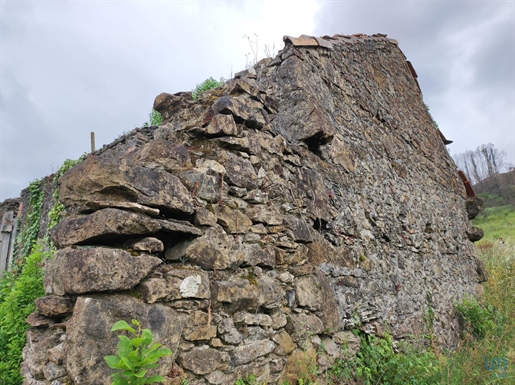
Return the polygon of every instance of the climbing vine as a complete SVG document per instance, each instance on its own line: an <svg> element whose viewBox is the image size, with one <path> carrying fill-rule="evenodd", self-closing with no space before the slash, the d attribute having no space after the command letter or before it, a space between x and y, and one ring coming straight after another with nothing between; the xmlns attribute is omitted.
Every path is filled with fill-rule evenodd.
<svg viewBox="0 0 515 385"><path fill-rule="evenodd" d="M28 187L27 211L24 229L16 239L15 246L17 258L10 271L3 272L3 276L0 280L0 383L7 385L17 385L22 383L20 371L20 365L22 358L22 350L25 343L25 334L29 326L25 321L28 315L35 310L34 299L44 295L43 282L43 271L41 265L46 258L50 257L50 253L45 247L46 241L37 242L40 229L41 213L43 205L43 192L41 188L41 180L34 180Z"/></svg>
<svg viewBox="0 0 515 385"><path fill-rule="evenodd" d="M26 257L18 275L9 274L0 279L0 385L20 385L23 380L20 373L20 364L22 360L22 351L26 341L25 335L29 326L25 321L28 315L35 311L34 299L44 295L43 280L44 272L41 265L52 256L53 252L47 249L44 240L35 243L30 255Z"/></svg>
<svg viewBox="0 0 515 385"><path fill-rule="evenodd" d="M16 254L18 257L18 264L23 263L24 259L29 255L36 242L38 236L40 224L42 207L43 205L43 193L41 189L41 180L37 179L29 184L28 191L29 195L28 200L28 208L26 220L26 226L16 239Z"/></svg>
<svg viewBox="0 0 515 385"><path fill-rule="evenodd" d="M65 210L65 206L59 201L59 181L62 176L70 169L77 164L81 162L86 158L86 154L83 154L79 159L75 160L66 159L63 164L58 170L55 174L53 180L54 187L54 191L52 197L55 203L50 210L48 215L49 217L49 222L48 229L50 229L56 225L61 219L61 217Z"/></svg>
<svg viewBox="0 0 515 385"><path fill-rule="evenodd" d="M48 235L48 230L59 222L65 209L64 205L59 201L59 181L63 174L75 165L85 159L85 154L77 160L66 160L53 177L54 191L53 196L54 204L49 213L49 223L43 234L40 228L43 203L43 194L41 180L35 180L28 186L27 212L23 230L16 239L15 246L17 260L10 271L5 271L0 281L0 385L20 385L23 380L20 373L20 364L22 360L22 352L26 339L25 335L29 326L25 321L28 315L35 311L34 300L44 295L43 280L45 262L53 257L54 250Z"/></svg>

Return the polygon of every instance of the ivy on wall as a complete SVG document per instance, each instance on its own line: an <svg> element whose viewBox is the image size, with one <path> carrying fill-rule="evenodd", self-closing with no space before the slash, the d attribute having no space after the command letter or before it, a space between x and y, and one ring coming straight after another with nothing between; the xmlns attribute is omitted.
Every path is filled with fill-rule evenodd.
<svg viewBox="0 0 515 385"><path fill-rule="evenodd" d="M17 266L20 267L24 260L29 254L36 242L38 235L40 226L41 214L43 203L43 193L41 189L41 180L37 179L29 184L28 190L29 194L28 201L28 209L26 219L26 226L16 239L15 246L15 254L17 257ZM12 267L16 270L16 266Z"/></svg>
<svg viewBox="0 0 515 385"><path fill-rule="evenodd" d="M0 281L0 385L20 385L23 381L20 371L20 364L22 360L22 351L26 341L25 334L29 327L25 320L35 309L34 300L44 295L43 283L45 262L53 257L54 249L48 236L48 230L57 224L66 208L59 200L59 180L66 171L85 159L85 154L77 160L66 160L53 177L54 191L52 195L54 203L48 214L49 220L47 229L40 229L43 200L43 193L41 180L34 180L28 187L27 213L23 230L16 239L15 246L16 261L10 271L6 271Z"/></svg>
<svg viewBox="0 0 515 385"><path fill-rule="evenodd" d="M86 154L83 154L79 159L75 160L66 159L63 164L58 170L55 174L53 181L54 185L54 191L52 196L55 202L48 214L49 218L49 222L48 229L50 229L56 225L61 219L62 214L64 213L65 209L64 205L59 201L59 181L62 176L70 169L77 164L81 162L86 158Z"/></svg>

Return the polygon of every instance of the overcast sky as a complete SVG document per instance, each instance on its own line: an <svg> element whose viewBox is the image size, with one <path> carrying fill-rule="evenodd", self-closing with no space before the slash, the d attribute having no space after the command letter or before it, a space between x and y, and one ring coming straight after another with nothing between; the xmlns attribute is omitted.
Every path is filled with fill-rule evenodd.
<svg viewBox="0 0 515 385"><path fill-rule="evenodd" d="M283 47L282 36L383 33L399 41L401 49L417 71L425 102L445 135L455 142L449 146L451 153L459 153L490 142L508 154L508 161L515 164L515 44L515 7L513 1L283 1L279 0L261 1L45 1L1 0L0 62L0 201L17 196L32 180L51 174L68 158L75 159L90 149L90 132L95 131L98 148L146 121L155 97L162 92L190 91L209 76L228 78L254 59L248 39L259 46L258 60L265 56L264 47L277 51Z"/></svg>

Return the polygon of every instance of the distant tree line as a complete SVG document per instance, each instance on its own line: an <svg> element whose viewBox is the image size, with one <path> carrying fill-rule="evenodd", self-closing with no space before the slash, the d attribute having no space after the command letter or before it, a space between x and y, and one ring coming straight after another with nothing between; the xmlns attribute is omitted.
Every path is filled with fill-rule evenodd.
<svg viewBox="0 0 515 385"><path fill-rule="evenodd" d="M510 204L515 204L515 170L507 161L507 155L505 151L499 150L491 143L478 146L475 151L470 150L463 153L453 155L453 158L458 168L463 171L467 178L473 186L475 192L482 195L485 199L492 202L484 202L488 206L492 206Z"/></svg>
<svg viewBox="0 0 515 385"><path fill-rule="evenodd" d="M470 150L463 153L453 155L454 160L458 168L463 171L473 186L488 178L506 171L508 171L509 165L506 160L507 156L506 152L501 150L496 149L492 143L479 145L474 151Z"/></svg>

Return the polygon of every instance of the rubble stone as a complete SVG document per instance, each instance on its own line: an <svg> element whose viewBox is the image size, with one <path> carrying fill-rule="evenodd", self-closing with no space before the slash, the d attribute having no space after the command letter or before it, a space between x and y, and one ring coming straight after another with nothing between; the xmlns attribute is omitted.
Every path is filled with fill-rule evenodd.
<svg viewBox="0 0 515 385"><path fill-rule="evenodd" d="M478 214L482 204L478 198L467 198L465 187L425 106L417 82L396 42L380 34L369 36L361 34L349 36L285 38L285 47L276 58L265 59L214 89L192 98L190 92L158 95L153 106L164 117L161 126L138 128L90 155L62 177L59 198L66 210L60 223L49 232L58 252L46 263L45 297L36 300L37 312L30 316L22 371L26 384L110 384L109 371L103 357L116 351L117 336L109 331L115 321L137 319L154 332L154 339L173 351L172 356L162 358L153 373L163 375L171 385L187 381L190 385L230 384L254 374L256 382L274 385L303 379L323 383L325 371L337 360L346 360L357 354L361 341L349 331L358 328L382 338L386 326L395 340L428 333L423 310L432 307L435 319L431 332L435 342L448 349L457 345L459 325L454 309L455 299L482 292L481 285L488 277L473 244L483 233L468 221ZM55 185L50 177L45 182L40 237L47 233L48 213L54 202ZM18 206L20 231L25 231L28 214L26 191Z"/></svg>

